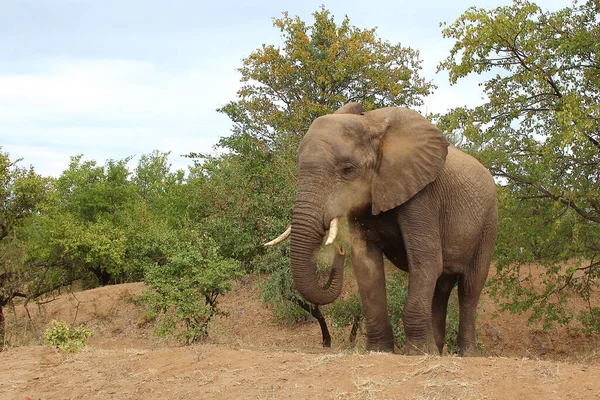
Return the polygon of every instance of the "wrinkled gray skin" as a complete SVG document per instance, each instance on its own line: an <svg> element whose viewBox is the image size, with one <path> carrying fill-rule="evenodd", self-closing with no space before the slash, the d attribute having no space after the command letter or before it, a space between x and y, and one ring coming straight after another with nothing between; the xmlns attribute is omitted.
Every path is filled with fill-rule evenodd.
<svg viewBox="0 0 600 400"><path fill-rule="evenodd" d="M440 354L444 344L447 303L452 288L458 283L460 311L458 342L460 355L476 355L475 319L478 300L488 274L496 235L497 219L497 205L495 185L490 173L477 160L449 145L439 130L418 113L404 108L386 108L365 112L360 104L350 103L333 114L320 117L314 121L301 143L298 156L299 184L293 215L291 237L291 267L296 287L307 300L316 304L328 304L337 298L341 290L343 270L343 254L337 254L328 284L319 285L316 269L316 255L332 218L347 216L351 239L351 255L365 317L368 338L367 349L377 351L394 351L392 328L387 308L383 256L410 275L403 322L407 341L404 354Z"/></svg>

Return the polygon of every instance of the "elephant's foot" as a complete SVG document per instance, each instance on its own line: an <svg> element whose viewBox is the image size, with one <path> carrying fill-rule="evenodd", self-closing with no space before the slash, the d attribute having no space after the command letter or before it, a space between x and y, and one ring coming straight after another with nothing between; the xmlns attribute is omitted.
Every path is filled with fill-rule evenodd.
<svg viewBox="0 0 600 400"><path fill-rule="evenodd" d="M366 347L368 351L377 352L386 352L393 353L394 351L394 341L389 342L391 341L374 342L368 341Z"/></svg>
<svg viewBox="0 0 600 400"><path fill-rule="evenodd" d="M411 341L407 339L406 343L403 349L403 354L409 356L415 356L432 355L439 356L440 352L438 347L433 339L429 340L424 343L419 343L415 341Z"/></svg>
<svg viewBox="0 0 600 400"><path fill-rule="evenodd" d="M464 357L480 357L482 356L480 352L477 349L475 345L470 345L472 346L460 347L458 352L459 356Z"/></svg>

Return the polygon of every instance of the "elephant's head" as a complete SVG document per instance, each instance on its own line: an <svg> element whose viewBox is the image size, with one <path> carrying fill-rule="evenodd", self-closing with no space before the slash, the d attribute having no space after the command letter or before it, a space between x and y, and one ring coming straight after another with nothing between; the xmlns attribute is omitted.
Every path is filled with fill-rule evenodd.
<svg viewBox="0 0 600 400"><path fill-rule="evenodd" d="M296 288L309 301L316 304L327 304L336 299L341 291L342 275L338 255L328 285L319 286L316 271L316 255L331 221L352 211L369 208L374 215L387 211L404 203L436 178L444 164L448 150L448 142L437 128L418 113L404 108L386 108L365 112L361 104L349 103L333 114L322 116L313 122L301 143L298 155L299 181L292 222L291 239L291 267Z"/></svg>

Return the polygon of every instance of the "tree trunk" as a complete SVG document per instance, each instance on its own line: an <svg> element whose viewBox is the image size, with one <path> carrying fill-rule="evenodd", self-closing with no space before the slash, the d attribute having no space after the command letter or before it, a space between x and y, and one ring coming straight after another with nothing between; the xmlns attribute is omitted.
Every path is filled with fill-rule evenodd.
<svg viewBox="0 0 600 400"><path fill-rule="evenodd" d="M0 302L0 352L2 351L4 347L5 331L6 328L5 323L4 308L4 304Z"/></svg>
<svg viewBox="0 0 600 400"><path fill-rule="evenodd" d="M100 267L94 267L90 268L91 272L95 275L102 286L105 286L110 284L112 277L110 273Z"/></svg>

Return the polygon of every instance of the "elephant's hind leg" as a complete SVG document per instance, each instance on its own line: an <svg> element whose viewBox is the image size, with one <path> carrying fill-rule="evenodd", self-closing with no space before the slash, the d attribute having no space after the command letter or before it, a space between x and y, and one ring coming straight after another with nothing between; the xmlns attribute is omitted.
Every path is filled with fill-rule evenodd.
<svg viewBox="0 0 600 400"><path fill-rule="evenodd" d="M457 281L458 276L454 274L442 274L437 281L432 304L432 315L433 329L435 341L441 355L444 346L446 329L446 320L448 300L451 293Z"/></svg>
<svg viewBox="0 0 600 400"><path fill-rule="evenodd" d="M472 266L458 279L459 311L459 330L457 339L460 356L478 356L479 354L476 348L476 313L480 295L488 275L489 269L491 263L496 233L496 226L491 224L489 228L484 229L483 235L473 260Z"/></svg>

